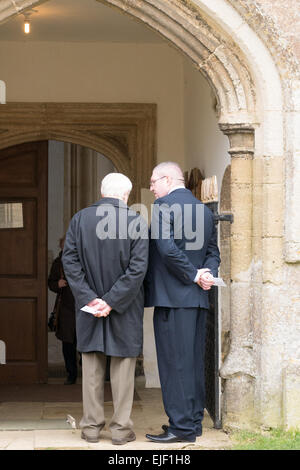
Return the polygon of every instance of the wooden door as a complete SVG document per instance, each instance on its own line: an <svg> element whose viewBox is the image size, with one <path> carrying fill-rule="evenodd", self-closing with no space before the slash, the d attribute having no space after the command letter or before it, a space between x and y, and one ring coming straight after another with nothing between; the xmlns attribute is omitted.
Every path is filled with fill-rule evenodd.
<svg viewBox="0 0 300 470"><path fill-rule="evenodd" d="M47 378L47 185L48 163L48 142L44 141L23 144L5 149L0 151L0 340L4 341L6 346L6 365L0 365L0 383L12 383L16 384L46 382Z"/></svg>

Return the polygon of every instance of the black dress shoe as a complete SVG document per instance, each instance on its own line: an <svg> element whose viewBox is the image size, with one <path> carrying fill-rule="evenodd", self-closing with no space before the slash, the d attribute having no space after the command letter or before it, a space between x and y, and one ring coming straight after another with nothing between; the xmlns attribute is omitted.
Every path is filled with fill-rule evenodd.
<svg viewBox="0 0 300 470"><path fill-rule="evenodd" d="M164 443L171 444L169 443L188 442L195 442L195 439L188 439L183 437L177 436L172 433L171 433L169 429L163 433L159 435L156 435L146 434L146 438L150 440L151 441L158 443Z"/></svg>
<svg viewBox="0 0 300 470"><path fill-rule="evenodd" d="M167 425L163 424L165 425L162 425L162 429L164 430L165 434L168 430L169 429ZM202 429L201 429L196 432L196 436L198 437L202 436Z"/></svg>

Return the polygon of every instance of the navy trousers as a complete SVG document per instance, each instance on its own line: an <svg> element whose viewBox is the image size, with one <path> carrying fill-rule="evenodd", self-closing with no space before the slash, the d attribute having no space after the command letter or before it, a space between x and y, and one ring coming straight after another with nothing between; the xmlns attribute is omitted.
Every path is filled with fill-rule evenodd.
<svg viewBox="0 0 300 470"><path fill-rule="evenodd" d="M175 308L155 307L154 314L154 327L158 365L164 407L169 420L169 429L173 434L193 440L202 428L202 424L205 402L205 362L204 364L206 323L207 310L198 308Z"/></svg>

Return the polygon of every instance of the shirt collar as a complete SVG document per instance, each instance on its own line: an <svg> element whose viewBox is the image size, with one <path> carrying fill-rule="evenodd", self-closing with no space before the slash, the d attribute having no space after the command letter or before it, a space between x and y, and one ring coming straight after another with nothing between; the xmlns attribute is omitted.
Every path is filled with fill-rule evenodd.
<svg viewBox="0 0 300 470"><path fill-rule="evenodd" d="M124 202L123 200L117 198L111 197L103 197L99 200L92 204L93 206L104 205L111 205L117 207L124 208L128 208L128 207Z"/></svg>

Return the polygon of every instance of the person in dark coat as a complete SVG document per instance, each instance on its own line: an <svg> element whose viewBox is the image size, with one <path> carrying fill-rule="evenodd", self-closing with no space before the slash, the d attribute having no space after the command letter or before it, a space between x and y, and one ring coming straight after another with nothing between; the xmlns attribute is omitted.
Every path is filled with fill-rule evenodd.
<svg viewBox="0 0 300 470"><path fill-rule="evenodd" d="M80 423L82 430L81 437L91 442L98 442L100 433L105 423L104 414L104 387L106 356L111 356L110 367L110 376L114 409L114 414L110 423L113 444L124 444L135 439L130 418L133 400L136 357L142 352L144 299L143 283L148 263L148 226L139 215L128 208L127 202L132 185L127 176L117 173L111 173L104 178L101 185L102 199L75 214L68 229L62 259L66 276L75 298L76 308L77 347L82 353L83 387L83 417ZM92 308L92 314L81 309L86 307Z"/></svg>
<svg viewBox="0 0 300 470"><path fill-rule="evenodd" d="M65 385L70 385L76 383L77 377L77 361L76 338L75 311L75 301L71 290L66 280L61 259L64 245L65 236L60 239L60 245L61 251L58 257L53 261L48 279L48 285L49 289L57 294L56 303L57 307L56 316L56 337L62 341L62 348L67 374Z"/></svg>
<svg viewBox="0 0 300 470"><path fill-rule="evenodd" d="M215 226L212 212L197 199L193 195L184 185L184 177L179 166L172 162L165 162L154 168L150 183L150 189L154 192L156 199L153 210L151 225L151 236L149 252L149 266L145 281L145 307L154 306L154 327L158 364L163 400L166 413L169 418L169 424L162 426L164 432L157 435L145 434L149 440L160 443L193 442L202 432L202 423L205 401L204 364L206 316L209 307L208 291L214 283L213 276L217 275L220 260Z"/></svg>

